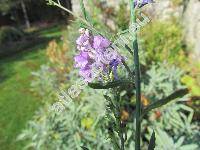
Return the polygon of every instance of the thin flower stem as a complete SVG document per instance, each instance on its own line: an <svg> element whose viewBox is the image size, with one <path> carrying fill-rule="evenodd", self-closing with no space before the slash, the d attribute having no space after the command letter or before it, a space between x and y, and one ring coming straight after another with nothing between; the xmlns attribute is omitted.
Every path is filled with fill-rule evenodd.
<svg viewBox="0 0 200 150"><path fill-rule="evenodd" d="M120 150L124 150L124 143L123 132L123 128L120 116L121 116L120 113L121 115L120 111L121 113L121 103L120 96L117 90L115 92L117 101L118 103L118 111L117 109L118 113L119 117L118 115L118 122L117 120L118 124L119 131L120 145Z"/></svg>
<svg viewBox="0 0 200 150"><path fill-rule="evenodd" d="M135 150L140 150L140 145L141 129L141 122L140 118L141 114L141 95L140 78L140 67L139 62L138 47L137 36L136 32L132 35L135 36L133 43L134 55L135 72L135 79L136 95L136 125L135 142ZM131 22L132 24L136 23L136 14L134 6L134 0L130 0L131 12Z"/></svg>
<svg viewBox="0 0 200 150"><path fill-rule="evenodd" d="M120 132L121 146L121 150L124 150L125 148L124 141L125 143L124 139L123 132L124 134L123 129L124 128L121 121L119 122L120 128Z"/></svg>
<svg viewBox="0 0 200 150"><path fill-rule="evenodd" d="M79 0L80 2L81 9L83 14L86 21L88 21L87 15L83 1L84 0Z"/></svg>

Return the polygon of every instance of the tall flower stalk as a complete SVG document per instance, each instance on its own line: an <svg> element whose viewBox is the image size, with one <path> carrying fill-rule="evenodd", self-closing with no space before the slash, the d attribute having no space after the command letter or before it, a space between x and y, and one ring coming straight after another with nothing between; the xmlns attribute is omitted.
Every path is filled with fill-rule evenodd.
<svg viewBox="0 0 200 150"><path fill-rule="evenodd" d="M135 80L136 96L136 125L135 142L135 150L140 150L140 145L141 129L141 122L140 118L141 114L141 94L140 77L140 67L139 60L138 47L137 36L136 32L133 32L134 40L133 43L134 57L135 73ZM135 2L138 0L130 0L131 20L131 24L132 26L135 22L136 24L136 15Z"/></svg>

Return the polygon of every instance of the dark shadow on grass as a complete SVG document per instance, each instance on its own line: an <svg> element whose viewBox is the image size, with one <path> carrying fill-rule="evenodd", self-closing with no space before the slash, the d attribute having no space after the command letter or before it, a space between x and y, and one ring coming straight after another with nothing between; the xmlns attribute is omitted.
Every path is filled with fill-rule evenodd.
<svg viewBox="0 0 200 150"><path fill-rule="evenodd" d="M4 65L6 63L17 61L21 61L23 60L30 59L24 56L26 56L33 51L36 52L40 50L45 50L49 41L54 40L52 39L59 40L60 36L55 36L53 37L48 37L50 38L44 37L38 37L35 39L30 39L30 41L27 40L22 42L22 41L20 42L12 43L12 45L5 45L0 47L0 83L4 82L7 79L15 74L14 69L11 69L15 66L9 66L9 71L7 71L7 67L6 69ZM1 52L1 48L6 49L6 52L2 53ZM35 57L37 57L36 55Z"/></svg>
<svg viewBox="0 0 200 150"><path fill-rule="evenodd" d="M58 36L54 36L53 38L49 37L29 37L20 41L12 43L9 43L5 45L1 45L0 48L0 58L1 60L15 55L21 53L25 51L29 51L29 50L34 48L36 44L37 45L46 45L50 40L54 39L58 39L60 37Z"/></svg>
<svg viewBox="0 0 200 150"><path fill-rule="evenodd" d="M51 25L53 26L45 27L41 28L33 32L32 33L32 34L37 35L42 35L46 33L53 33L58 32L63 28L61 26L55 25Z"/></svg>

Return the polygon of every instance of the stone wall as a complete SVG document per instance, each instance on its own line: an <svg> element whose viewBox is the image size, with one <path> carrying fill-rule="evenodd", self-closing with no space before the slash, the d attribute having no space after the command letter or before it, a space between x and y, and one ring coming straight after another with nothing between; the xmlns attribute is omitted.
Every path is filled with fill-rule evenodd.
<svg viewBox="0 0 200 150"><path fill-rule="evenodd" d="M185 40L188 44L188 45L193 47L194 52L193 54L193 58L195 58L199 60L200 62L200 0L190 0L186 8L186 10L184 14L183 25L184 23L185 35Z"/></svg>
<svg viewBox="0 0 200 150"><path fill-rule="evenodd" d="M181 18L183 10L183 6L177 6L179 7L174 6L173 2L171 1L173 0L160 0L150 5L146 6L145 6L143 10L149 14L152 19L167 20L171 18L172 17L176 17Z"/></svg>
<svg viewBox="0 0 200 150"><path fill-rule="evenodd" d="M78 13L82 12L81 11L79 3L79 0L72 0L72 8L73 12Z"/></svg>

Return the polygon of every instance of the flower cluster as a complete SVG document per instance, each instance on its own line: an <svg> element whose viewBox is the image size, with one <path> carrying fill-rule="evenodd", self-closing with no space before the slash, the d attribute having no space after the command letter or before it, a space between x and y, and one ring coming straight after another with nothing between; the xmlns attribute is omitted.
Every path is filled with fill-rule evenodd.
<svg viewBox="0 0 200 150"><path fill-rule="evenodd" d="M122 58L112 47L110 41L104 37L99 35L95 36L94 36L90 33L88 29L81 28L79 31L80 33L80 37L76 40L77 48L80 53L74 57L75 62L75 66L76 68L80 68L79 74L86 80L84 81L91 82L94 78L99 77L101 77L100 74L107 74L111 68L112 72L113 70L114 76L116 79L117 77L117 68L120 63L121 65ZM97 69L100 70L97 74L93 71Z"/></svg>
<svg viewBox="0 0 200 150"><path fill-rule="evenodd" d="M134 2L134 6L136 7L136 6L140 8L147 4L152 3L153 3L153 0L138 0Z"/></svg>

